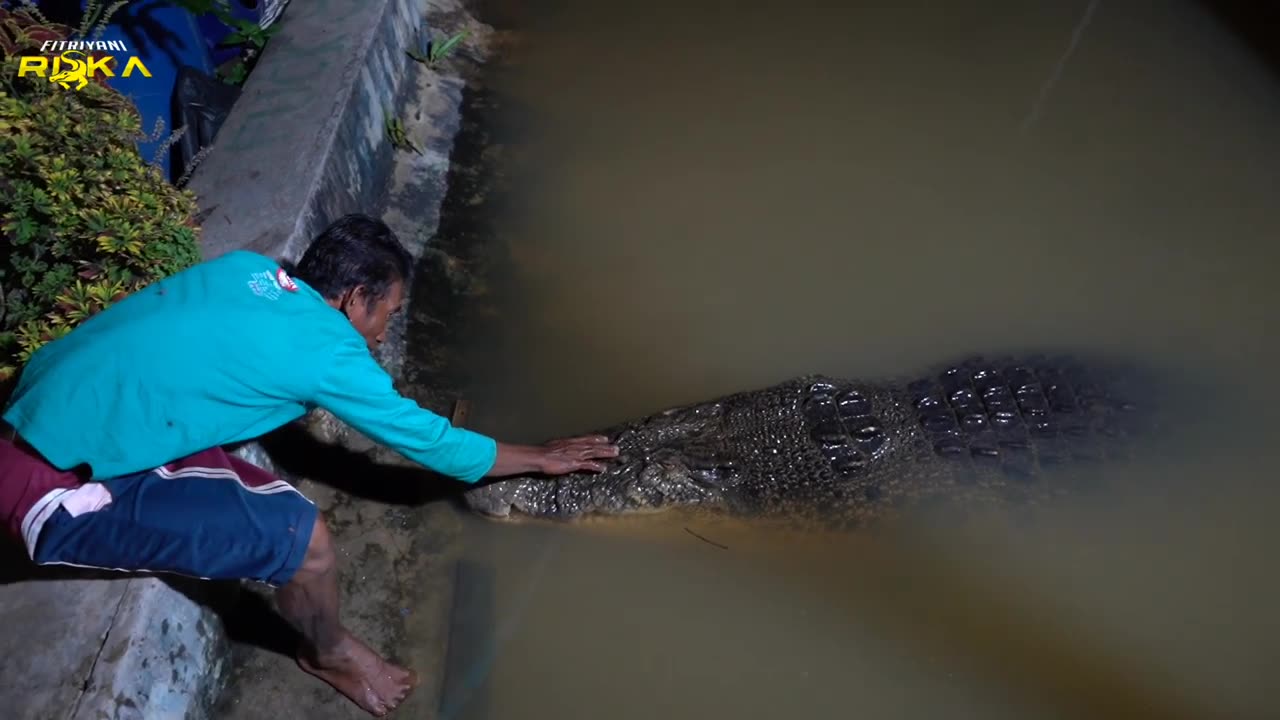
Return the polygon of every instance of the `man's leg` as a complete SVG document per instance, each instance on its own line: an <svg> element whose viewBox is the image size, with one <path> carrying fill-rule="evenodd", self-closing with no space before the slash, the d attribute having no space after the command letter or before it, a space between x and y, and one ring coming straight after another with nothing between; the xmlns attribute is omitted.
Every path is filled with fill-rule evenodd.
<svg viewBox="0 0 1280 720"><path fill-rule="evenodd" d="M313 504L285 482L251 464L214 449L148 472L101 482L111 497L106 503L96 502L88 510L70 502L43 516L33 557L34 562L133 571L165 572L216 580L254 580L277 587L282 614L304 635L299 661L303 668L325 680L370 713L382 716L405 698L415 679L409 672L386 661L347 632L338 621L338 594L335 556L330 535Z"/></svg>
<svg viewBox="0 0 1280 720"><path fill-rule="evenodd" d="M417 682L415 674L385 660L344 628L339 620L339 598L335 555L328 530L321 519L316 519L304 562L291 581L276 592L281 614L303 635L303 644L297 660L303 669L326 681L372 714L382 716L404 700Z"/></svg>

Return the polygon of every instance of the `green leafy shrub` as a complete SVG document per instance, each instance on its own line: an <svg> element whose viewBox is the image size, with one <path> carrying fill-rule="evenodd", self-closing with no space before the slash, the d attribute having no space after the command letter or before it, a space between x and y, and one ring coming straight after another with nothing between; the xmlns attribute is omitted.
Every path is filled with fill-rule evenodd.
<svg viewBox="0 0 1280 720"><path fill-rule="evenodd" d="M30 14L18 10L0 16L4 56L0 76L0 391L40 346L69 332L76 325L134 290L200 261L195 199L190 192L176 188L139 156L135 142L140 136L140 116L131 102L107 86L93 82L80 91L67 90L41 77L17 77L18 54L37 54L41 40L67 38L71 29L36 21Z"/></svg>

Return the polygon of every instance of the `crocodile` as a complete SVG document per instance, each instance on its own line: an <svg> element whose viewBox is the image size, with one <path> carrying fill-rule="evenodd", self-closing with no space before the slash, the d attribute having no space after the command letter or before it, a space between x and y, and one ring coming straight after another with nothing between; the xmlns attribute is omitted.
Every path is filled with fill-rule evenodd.
<svg viewBox="0 0 1280 720"><path fill-rule="evenodd" d="M1160 418L1155 402L1168 397L1156 390L1155 375L1125 362L1067 355L1028 354L987 359L977 354L898 380L856 381L816 374L797 377L775 385L669 409L598 431L619 446L619 456L602 472L501 478L462 493L467 508L489 518L571 520L591 515L615 515L699 507L742 517L775 517L860 524L917 503L953 500L1040 501L1067 492L1069 483L1054 483L1054 470L1068 464L1132 459Z"/></svg>

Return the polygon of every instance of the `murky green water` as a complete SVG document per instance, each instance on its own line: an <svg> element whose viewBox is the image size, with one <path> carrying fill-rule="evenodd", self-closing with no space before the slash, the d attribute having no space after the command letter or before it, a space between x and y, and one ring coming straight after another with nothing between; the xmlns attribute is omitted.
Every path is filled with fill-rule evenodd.
<svg viewBox="0 0 1280 720"><path fill-rule="evenodd" d="M607 3L560 0L516 10L525 42L514 66L496 77L508 123L524 130L508 149L517 199L497 221L500 257L481 312L464 325L474 427L514 440L539 440L810 372L866 377L921 368L967 352L1046 344L1125 351L1159 364L1206 373L1244 401L1200 432L1207 450L1191 460L1152 461L1143 480L1165 490L1061 507L1029 523L911 529L876 537L800 538L681 518L598 522L571 529L468 523L468 554L492 572L493 655L467 667L480 684L450 718L725 718L1275 717L1280 707L1269 689L1280 658L1279 586L1273 568L1276 448L1269 437L1279 397L1280 342L1267 327L1280 298L1273 280L1279 234L1280 82L1194 3L1098 2L1060 76L1036 105L1089 2L904 2L835 10L825 4ZM728 549L698 540L686 526Z"/></svg>

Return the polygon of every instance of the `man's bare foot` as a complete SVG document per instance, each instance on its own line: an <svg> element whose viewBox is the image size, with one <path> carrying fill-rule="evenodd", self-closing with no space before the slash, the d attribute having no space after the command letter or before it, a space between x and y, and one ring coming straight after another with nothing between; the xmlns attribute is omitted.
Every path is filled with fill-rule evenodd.
<svg viewBox="0 0 1280 720"><path fill-rule="evenodd" d="M382 717L403 702L419 681L415 673L385 660L360 640L343 630L343 637L334 650L314 663L299 654L298 662L302 669L322 679L372 715Z"/></svg>

